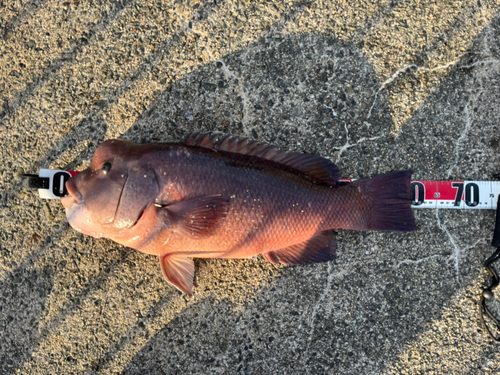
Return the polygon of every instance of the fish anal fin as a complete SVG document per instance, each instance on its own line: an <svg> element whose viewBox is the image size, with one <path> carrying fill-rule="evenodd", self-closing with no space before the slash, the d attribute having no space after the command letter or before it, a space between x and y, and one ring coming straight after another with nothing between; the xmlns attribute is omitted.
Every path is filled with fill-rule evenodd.
<svg viewBox="0 0 500 375"><path fill-rule="evenodd" d="M218 196L204 196L192 198L177 202L166 206L162 208L167 210L172 221L172 229L180 234L194 238L205 238L212 235L218 231L222 224L227 214L229 207L229 198L217 195Z"/></svg>
<svg viewBox="0 0 500 375"><path fill-rule="evenodd" d="M310 264L330 261L336 259L336 240L334 232L332 230L329 230L318 233L310 239L301 243L297 244L278 250L273 251L263 254L264 258L273 264L280 263L289 265L296 264Z"/></svg>
<svg viewBox="0 0 500 375"><path fill-rule="evenodd" d="M279 249L278 251L271 251L267 253L262 254L264 258L264 259L273 264L276 264L280 262L279 258L276 253L279 253Z"/></svg>
<svg viewBox="0 0 500 375"><path fill-rule="evenodd" d="M275 146L256 141L252 141L241 137L224 135L218 132L210 133L211 132L204 133L197 132L188 134L185 140L185 144L189 146L196 146L216 150L257 157L278 163L301 172L307 176L324 183L335 186L335 182L341 178L341 174L340 170L334 163L327 159L316 155L296 152L289 152L280 150Z"/></svg>
<svg viewBox="0 0 500 375"><path fill-rule="evenodd" d="M185 294L192 295L192 288L194 284L194 263L192 259L184 256L167 254L167 255L159 255L160 264L163 275L167 281L173 285Z"/></svg>

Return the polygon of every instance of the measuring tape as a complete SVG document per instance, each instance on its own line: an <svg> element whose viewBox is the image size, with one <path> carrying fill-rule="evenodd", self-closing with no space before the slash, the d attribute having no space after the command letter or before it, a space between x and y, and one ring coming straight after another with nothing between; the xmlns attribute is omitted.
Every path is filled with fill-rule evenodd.
<svg viewBox="0 0 500 375"><path fill-rule="evenodd" d="M498 196L500 193L500 181L412 181L411 185L412 193L412 206L416 208L439 208L462 209L496 209Z"/></svg>
<svg viewBox="0 0 500 375"><path fill-rule="evenodd" d="M23 176L28 178L30 188L38 188L39 197L43 199L60 199L67 194L66 186L65 185L68 180L79 172L75 171L71 171L47 169L40 169L39 175L31 174L24 174Z"/></svg>
<svg viewBox="0 0 500 375"><path fill-rule="evenodd" d="M496 209L497 205L497 200L500 193L500 181L424 181L416 180L411 182L412 202L412 207L417 208L461 209ZM341 179L340 181L346 183L354 181L356 179Z"/></svg>
<svg viewBox="0 0 500 375"><path fill-rule="evenodd" d="M417 208L462 209L496 209L498 196L500 195L500 181L411 181L412 201L412 207ZM64 183L79 172L75 171L71 171L47 169L41 169L38 175L27 174L23 176L29 177L29 187L34 188L38 188L40 198L47 199L59 199L68 193ZM354 181L354 179L341 179L340 183L348 183Z"/></svg>

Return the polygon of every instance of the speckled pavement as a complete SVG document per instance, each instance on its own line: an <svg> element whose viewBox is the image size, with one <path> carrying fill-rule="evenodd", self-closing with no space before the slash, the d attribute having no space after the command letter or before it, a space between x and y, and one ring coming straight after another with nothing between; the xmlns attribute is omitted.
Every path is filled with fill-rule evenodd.
<svg viewBox="0 0 500 375"><path fill-rule="evenodd" d="M341 167L344 177L361 178L396 169L414 169L414 179L489 179L500 170L500 1L272 1L106 1L0 0L0 374L500 374L500 349L481 330L477 316L478 289L487 280L481 264L493 250L490 244L494 221L494 211L455 210L414 210L419 228L415 233L364 233L339 231L338 259L332 263L292 267L273 266L260 257L250 260L196 260L198 286L193 297L182 295L162 279L157 259L103 240L83 236L69 227L60 201L41 201L35 192L26 189L20 176L44 168L85 169L98 143L113 137L141 142L180 141L189 130L215 130L269 142L286 149L310 152L329 158ZM500 315L499 301L492 308Z"/></svg>

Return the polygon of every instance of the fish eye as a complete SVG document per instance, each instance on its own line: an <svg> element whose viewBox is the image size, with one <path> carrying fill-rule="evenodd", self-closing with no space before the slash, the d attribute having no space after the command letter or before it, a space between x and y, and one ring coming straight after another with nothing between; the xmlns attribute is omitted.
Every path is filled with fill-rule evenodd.
<svg viewBox="0 0 500 375"><path fill-rule="evenodd" d="M111 168L111 163L108 162L102 165L101 169L104 175L107 175Z"/></svg>

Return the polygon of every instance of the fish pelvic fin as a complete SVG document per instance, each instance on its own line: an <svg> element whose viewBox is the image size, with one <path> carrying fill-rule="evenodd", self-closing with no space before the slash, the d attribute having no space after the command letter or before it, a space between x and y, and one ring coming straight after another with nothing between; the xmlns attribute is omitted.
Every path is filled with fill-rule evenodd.
<svg viewBox="0 0 500 375"><path fill-rule="evenodd" d="M411 178L412 171L396 171L381 175L376 176L370 179L357 180L351 184L361 187L365 191L372 203L370 214L365 222L359 227L349 229L364 230L395 231L402 231L404 232L416 230L416 226L411 206Z"/></svg>
<svg viewBox="0 0 500 375"><path fill-rule="evenodd" d="M192 288L194 284L194 263L192 259L184 256L167 254L167 255L159 255L160 264L163 275L167 281L185 294L192 295Z"/></svg>
<svg viewBox="0 0 500 375"><path fill-rule="evenodd" d="M330 261L336 259L336 241L335 232L331 230L327 230L318 233L310 239L306 241L278 250L273 251L263 254L264 258L273 264L280 263L289 265L296 264L310 264Z"/></svg>
<svg viewBox="0 0 500 375"><path fill-rule="evenodd" d="M172 229L182 235L199 239L208 237L214 234L218 231L226 217L229 207L229 198L218 195L214 196L202 196L184 200L161 208L167 210L172 221Z"/></svg>

